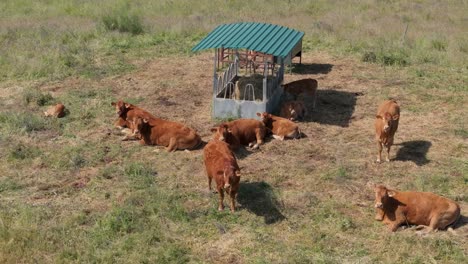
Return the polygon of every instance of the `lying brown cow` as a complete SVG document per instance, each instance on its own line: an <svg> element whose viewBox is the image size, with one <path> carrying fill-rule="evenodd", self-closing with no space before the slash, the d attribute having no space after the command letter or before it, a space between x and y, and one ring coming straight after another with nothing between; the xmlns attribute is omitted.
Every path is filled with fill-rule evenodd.
<svg viewBox="0 0 468 264"><path fill-rule="evenodd" d="M211 131L215 133L214 139L224 141L230 145L233 150L239 147L239 145L247 145L254 149L258 149L259 145L263 144L266 131L265 125L260 121L253 119L239 119L230 122L226 122L221 124L217 127L211 129Z"/></svg>
<svg viewBox="0 0 468 264"><path fill-rule="evenodd" d="M377 210L376 220L381 221L388 225L392 232L396 231L401 224L413 224L426 228L426 232L447 228L450 224L455 224L460 216L460 208L457 203L449 199L427 192L400 192L395 190L391 190L382 185L368 184L374 188L375 196L375 207Z"/></svg>
<svg viewBox="0 0 468 264"><path fill-rule="evenodd" d="M286 84L282 84L283 90L294 97L294 100L296 100L301 96L307 96L312 97L312 108L315 109L316 105L317 90L318 84L317 80L308 78L307 79L303 79L291 82Z"/></svg>
<svg viewBox="0 0 468 264"><path fill-rule="evenodd" d="M218 210L224 210L224 191L229 195L231 200L230 207L231 212L235 212L235 201L239 188L240 174L240 170L235 157L229 148L229 146L226 142L218 140L211 140L205 147L203 151L204 162L208 180L208 186L211 191L211 184L213 177L216 183L216 188L219 195L219 203Z"/></svg>
<svg viewBox="0 0 468 264"><path fill-rule="evenodd" d="M60 118L64 116L65 116L65 106L61 103L59 103L54 106L49 107L44 113L45 116L47 117L51 116L53 117Z"/></svg>
<svg viewBox="0 0 468 264"><path fill-rule="evenodd" d="M379 106L376 117L375 122L376 139L378 147L378 151L377 162L380 163L383 146L387 148L386 162L390 161L389 156L390 149L393 143L394 139L394 135L398 128L399 119L400 115L400 108L396 101L392 100L385 101Z"/></svg>
<svg viewBox="0 0 468 264"><path fill-rule="evenodd" d="M177 150L189 149L193 149L199 146L203 142L195 130L187 127L182 124L157 118L148 118L135 117L133 126L135 134L141 137L140 143L148 145L158 145L166 147L166 150L170 152Z"/></svg>
<svg viewBox="0 0 468 264"><path fill-rule="evenodd" d="M281 108L280 115L281 117L294 121L305 118L306 113L306 109L303 102L301 101L290 101L284 103Z"/></svg>
<svg viewBox="0 0 468 264"><path fill-rule="evenodd" d="M300 137L300 132L299 128L297 124L287 119L280 117L272 115L266 112L261 113L257 113L257 116L261 117L262 121L265 125L272 133L275 139L283 140L286 138L293 138L295 139Z"/></svg>
<svg viewBox="0 0 468 264"><path fill-rule="evenodd" d="M114 124L117 128L121 129L126 135L122 140L136 139L136 136L133 125L135 118L139 117L144 118L156 118L145 110L134 105L121 101L116 102L112 102L110 105L115 106L118 117Z"/></svg>

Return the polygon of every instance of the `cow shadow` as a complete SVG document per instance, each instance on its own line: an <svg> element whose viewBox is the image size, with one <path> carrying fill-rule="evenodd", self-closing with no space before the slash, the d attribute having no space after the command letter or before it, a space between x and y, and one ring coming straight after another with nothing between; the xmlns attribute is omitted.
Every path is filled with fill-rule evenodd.
<svg viewBox="0 0 468 264"><path fill-rule="evenodd" d="M292 73L301 74L328 74L332 69L334 65L330 64L319 64L314 63L310 64L293 64L291 71Z"/></svg>
<svg viewBox="0 0 468 264"><path fill-rule="evenodd" d="M425 165L430 162L426 157L428 151L432 144L428 141L420 140L413 141L409 141L397 144L394 144L402 147L398 149L395 160L400 161L412 161L419 166Z"/></svg>
<svg viewBox="0 0 468 264"><path fill-rule="evenodd" d="M258 216L263 216L266 224L273 224L281 221L286 218L280 211L281 206L273 192L272 188L267 182L262 181L260 182L241 182L240 184L238 198L237 198L242 207Z"/></svg>
<svg viewBox="0 0 468 264"><path fill-rule="evenodd" d="M308 113L304 120L306 122L316 122L321 124L332 125L343 127L348 127L355 109L357 97L363 94L362 93L350 92L326 89L319 89L317 91L316 107L312 110L310 103L306 101L306 105Z"/></svg>

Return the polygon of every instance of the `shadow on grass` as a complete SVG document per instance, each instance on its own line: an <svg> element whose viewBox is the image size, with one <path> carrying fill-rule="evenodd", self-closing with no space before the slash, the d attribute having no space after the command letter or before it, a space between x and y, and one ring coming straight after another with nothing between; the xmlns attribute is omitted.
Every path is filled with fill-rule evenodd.
<svg viewBox="0 0 468 264"><path fill-rule="evenodd" d="M241 182L240 185L238 197L238 200L242 207L255 214L258 216L263 216L266 224L271 224L282 221L286 218L280 211L281 210L277 209L281 207L274 194L271 186L267 183L262 181L263 182Z"/></svg>
<svg viewBox="0 0 468 264"><path fill-rule="evenodd" d="M320 87L317 91L317 98L316 107L313 111L308 105L308 111L309 113L303 121L311 121L316 122L322 124L332 125L344 127L348 127L351 120L352 115L354 111L357 99L357 96L361 95L360 93L332 90L321 90Z"/></svg>
<svg viewBox="0 0 468 264"><path fill-rule="evenodd" d="M453 225L453 229L458 229L468 224L468 216L463 216L465 215L461 214L460 217L457 222Z"/></svg>
<svg viewBox="0 0 468 264"><path fill-rule="evenodd" d="M428 141L420 140L413 141L409 141L398 144L394 144L402 147L397 151L395 160L400 161L412 161L419 166L425 165L430 162L426 157L428 151L432 144Z"/></svg>
<svg viewBox="0 0 468 264"><path fill-rule="evenodd" d="M303 74L327 74L332 70L333 66L332 64L317 64L314 63L310 64L294 64L291 70L292 73Z"/></svg>

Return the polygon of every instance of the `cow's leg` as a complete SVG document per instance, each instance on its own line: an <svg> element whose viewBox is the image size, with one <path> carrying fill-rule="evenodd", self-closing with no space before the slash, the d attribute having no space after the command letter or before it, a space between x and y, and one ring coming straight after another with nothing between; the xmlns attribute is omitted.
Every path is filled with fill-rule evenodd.
<svg viewBox="0 0 468 264"><path fill-rule="evenodd" d="M389 144L385 147L387 147L386 160L388 163L390 161L389 156L390 155L389 152L390 154L391 144Z"/></svg>
<svg viewBox="0 0 468 264"><path fill-rule="evenodd" d="M208 183L209 191L211 191L212 187L211 189L212 178L208 176Z"/></svg>
<svg viewBox="0 0 468 264"><path fill-rule="evenodd" d="M220 187L219 189L218 187L219 198L219 202L218 211L222 211L224 210L224 206L223 202L224 198L224 191L222 187Z"/></svg>
<svg viewBox="0 0 468 264"><path fill-rule="evenodd" d="M283 141L284 140L284 136L273 135L273 138L279 140Z"/></svg>
<svg viewBox="0 0 468 264"><path fill-rule="evenodd" d="M166 149L168 152L172 152L176 150L177 150L177 142L175 137L174 137L170 138L170 139L168 147L166 147Z"/></svg>
<svg viewBox="0 0 468 264"><path fill-rule="evenodd" d="M378 141L377 144L378 148L377 163L380 163L381 161L381 154L382 150L383 146L382 148L382 143Z"/></svg>
<svg viewBox="0 0 468 264"><path fill-rule="evenodd" d="M230 207L231 212L234 212L235 210L235 204L236 196L237 192L233 191L230 192L230 197L231 201L229 202L231 202Z"/></svg>
<svg viewBox="0 0 468 264"><path fill-rule="evenodd" d="M263 144L263 140L262 136L261 129L257 128L255 131L256 137L256 144L254 144L252 148L254 149L258 149L261 144Z"/></svg>

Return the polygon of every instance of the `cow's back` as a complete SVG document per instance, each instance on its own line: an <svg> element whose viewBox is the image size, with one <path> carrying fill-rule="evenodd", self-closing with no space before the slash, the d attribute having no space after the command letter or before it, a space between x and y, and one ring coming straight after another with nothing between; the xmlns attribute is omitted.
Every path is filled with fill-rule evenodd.
<svg viewBox="0 0 468 264"><path fill-rule="evenodd" d="M400 107L396 101L394 100L386 100L379 106L377 111L377 115L383 117L387 113L391 115L392 117L396 115L400 116ZM381 134L383 129L384 124L382 123L380 118L376 118L375 122L376 136L380 137ZM389 137L393 137L398 128L399 122L399 118L393 121L393 125L390 130L388 134Z"/></svg>
<svg viewBox="0 0 468 264"><path fill-rule="evenodd" d="M218 171L223 171L224 161L229 161L235 163L236 168L238 168L237 163L235 160L235 157L229 148L229 146L226 142L217 140L211 140L206 145L203 150L203 156L206 169L208 176L215 177Z"/></svg>
<svg viewBox="0 0 468 264"><path fill-rule="evenodd" d="M318 84L317 80L308 78L309 79L303 79L291 82L283 86L285 92L287 92L296 96L300 95L300 94L304 93L312 95L315 95L316 89L317 91Z"/></svg>
<svg viewBox="0 0 468 264"><path fill-rule="evenodd" d="M264 124L260 121L253 119L239 119L227 123L228 127L230 128L231 132L238 140L240 144L245 145L256 140L256 130L259 129L263 131L263 135L265 132L265 128Z"/></svg>

